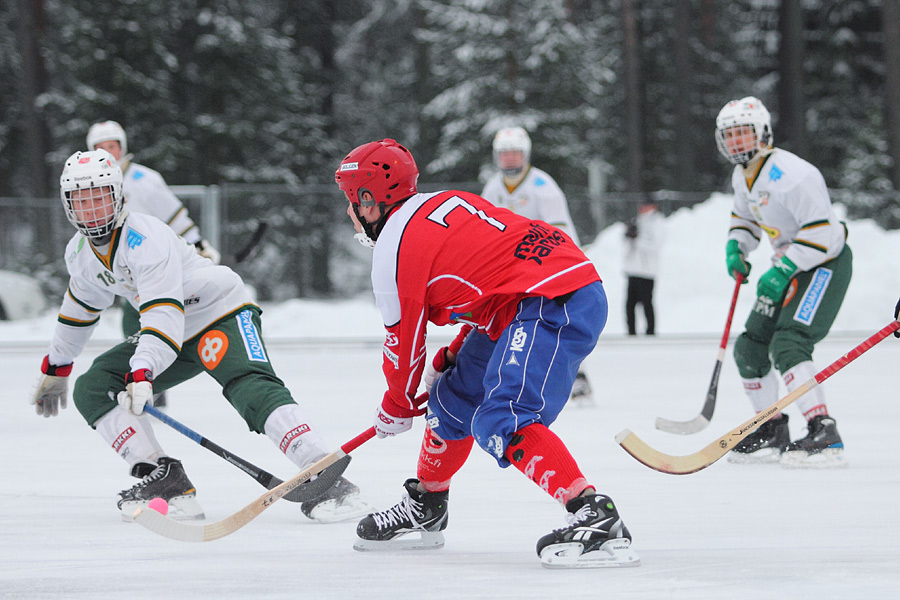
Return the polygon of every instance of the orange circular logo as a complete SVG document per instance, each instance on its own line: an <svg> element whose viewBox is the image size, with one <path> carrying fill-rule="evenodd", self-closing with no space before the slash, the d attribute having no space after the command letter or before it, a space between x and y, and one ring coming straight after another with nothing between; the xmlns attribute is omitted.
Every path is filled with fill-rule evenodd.
<svg viewBox="0 0 900 600"><path fill-rule="evenodd" d="M223 332L216 330L212 330L205 333L201 338L198 345L198 353L205 367L210 370L214 370L219 364L223 358L229 345L227 336Z"/></svg>

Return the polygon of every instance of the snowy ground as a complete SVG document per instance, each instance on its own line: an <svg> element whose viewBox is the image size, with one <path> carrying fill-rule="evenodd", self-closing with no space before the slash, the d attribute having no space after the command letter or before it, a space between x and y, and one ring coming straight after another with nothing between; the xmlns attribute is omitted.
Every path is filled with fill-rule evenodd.
<svg viewBox="0 0 900 600"><path fill-rule="evenodd" d="M352 551L355 523L317 525L303 518L297 505L282 500L234 535L201 545L175 542L121 521L114 504L118 491L132 484L123 464L70 406L59 418L36 417L27 402L55 317L0 325L0 481L0 599L69 599L408 598L590 598L720 600L723 596L759 599L895 598L900 590L900 517L896 507L900 481L893 444L900 415L892 370L900 358L900 341L891 337L823 384L847 448L849 468L835 471L791 471L775 466L749 467L720 462L692 476L663 475L640 465L614 443L614 434L627 427L664 452L684 455L702 447L751 416L729 353L722 373L717 411L708 429L688 437L654 431L656 416L685 421L699 412L715 361L731 287L722 265L728 203L716 199L692 211L681 211L668 219L669 238L658 288L659 338L622 337L623 280L618 270L622 230L612 227L588 250L606 281L612 307L609 326L585 365L598 397L595 408L567 407L554 429L567 443L589 479L616 500L644 564L637 569L552 571L541 568L533 546L540 536L564 524L564 511L516 470L501 470L478 450L453 482L446 548L425 553L377 554ZM275 368L335 446L367 428L384 388L380 367L380 324L372 303L362 300L329 305L301 301L266 307L264 326ZM900 284L896 262L900 238L865 223L851 225L851 241L856 257L854 281L832 335L818 346L815 358L821 369L889 322ZM264 437L249 433L210 379L202 376L170 391L169 414L229 450L285 479L293 470ZM183 460L210 520L220 520L262 494L262 488L236 468L160 423L156 430L167 452ZM357 449L347 474L379 510L398 501L404 479L414 475L422 422L413 431L391 440L374 440ZM91 359L117 339L116 314L105 315L88 349L75 363L75 375L85 371ZM752 293L748 285L741 298L732 333L740 333ZM799 438L803 426L794 406L790 408L792 435ZM765 268L765 251L754 259L753 281Z"/></svg>

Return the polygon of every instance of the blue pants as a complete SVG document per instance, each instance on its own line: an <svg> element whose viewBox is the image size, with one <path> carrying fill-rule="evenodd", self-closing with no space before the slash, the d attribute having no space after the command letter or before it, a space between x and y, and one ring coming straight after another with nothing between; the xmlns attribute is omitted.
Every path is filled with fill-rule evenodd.
<svg viewBox="0 0 900 600"><path fill-rule="evenodd" d="M607 320L608 306L602 283L596 282L578 290L563 304L544 297L531 297L520 302L516 316L495 343L485 334L473 331L460 349L455 366L444 372L433 387L428 405L427 425L442 439L455 440L473 436L478 445L493 456L503 468L511 464L503 457L506 447L515 432L533 423L552 424L566 404L581 362L594 348Z"/></svg>

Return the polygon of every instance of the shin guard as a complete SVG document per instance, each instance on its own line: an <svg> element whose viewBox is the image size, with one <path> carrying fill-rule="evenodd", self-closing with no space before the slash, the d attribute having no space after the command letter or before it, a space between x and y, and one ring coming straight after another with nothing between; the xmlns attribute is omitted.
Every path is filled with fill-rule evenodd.
<svg viewBox="0 0 900 600"><path fill-rule="evenodd" d="M798 408L808 421L819 415L828 415L824 392L820 386L816 386L798 399L796 403ZM806 382L815 377L817 370L814 364L810 361L804 361L788 369L783 375L783 379L788 392L792 392Z"/></svg>
<svg viewBox="0 0 900 600"><path fill-rule="evenodd" d="M134 466L137 462L157 463L157 459L165 454L156 438L148 417L144 415L136 416L117 405L117 406L100 418L94 425L97 432L130 466Z"/></svg>
<svg viewBox="0 0 900 600"><path fill-rule="evenodd" d="M443 440L426 427L417 467L417 478L427 492L442 492L449 489L451 478L463 466L469 455L475 439L471 436L458 440Z"/></svg>
<svg viewBox="0 0 900 600"><path fill-rule="evenodd" d="M534 423L521 429L514 434L505 452L506 458L519 470L564 506L571 499L582 493L589 485L564 443L543 424Z"/></svg>

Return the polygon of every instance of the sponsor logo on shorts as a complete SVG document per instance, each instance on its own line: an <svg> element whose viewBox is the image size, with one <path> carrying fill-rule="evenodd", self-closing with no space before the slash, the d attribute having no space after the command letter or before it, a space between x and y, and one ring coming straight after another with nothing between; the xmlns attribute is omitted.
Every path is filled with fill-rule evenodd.
<svg viewBox="0 0 900 600"><path fill-rule="evenodd" d="M228 348L229 343L227 337L222 331L216 330L210 330L203 335L199 341L197 350L203 364L210 371L215 369L221 362Z"/></svg>
<svg viewBox="0 0 900 600"><path fill-rule="evenodd" d="M815 272L809 285L801 301L793 318L796 321L806 325L810 325L814 319L834 272L830 269L819 267Z"/></svg>
<svg viewBox="0 0 900 600"><path fill-rule="evenodd" d="M745 382L744 385L744 389L749 391L758 390L762 388L762 384L759 382Z"/></svg>
<svg viewBox="0 0 900 600"><path fill-rule="evenodd" d="M502 458L505 447L502 439L499 435L495 434L490 437L487 444L487 451L498 459Z"/></svg>
<svg viewBox="0 0 900 600"><path fill-rule="evenodd" d="M426 426L433 431L440 426L439 418L435 415L433 413L429 413L426 417Z"/></svg>
<svg viewBox="0 0 900 600"><path fill-rule="evenodd" d="M509 346L510 352L510 357L506 364L509 365L520 365L516 353L523 351L528 338L528 335L521 325L514 330L512 340Z"/></svg>
<svg viewBox="0 0 900 600"><path fill-rule="evenodd" d="M252 311L245 310L240 313L236 317L241 335L247 354L249 360L259 362L268 362L268 360L258 331L252 320Z"/></svg>
<svg viewBox="0 0 900 600"><path fill-rule="evenodd" d="M129 426L117 436L112 445L112 447L117 453L121 452L123 445L132 437L137 433L133 428Z"/></svg>
<svg viewBox="0 0 900 600"><path fill-rule="evenodd" d="M307 424L302 424L292 429L284 436L279 445L280 450L284 453L290 448L295 439L311 430Z"/></svg>
<svg viewBox="0 0 900 600"><path fill-rule="evenodd" d="M754 306L753 312L757 313L769 318L774 318L776 307L773 301L769 298L765 296L759 296Z"/></svg>

